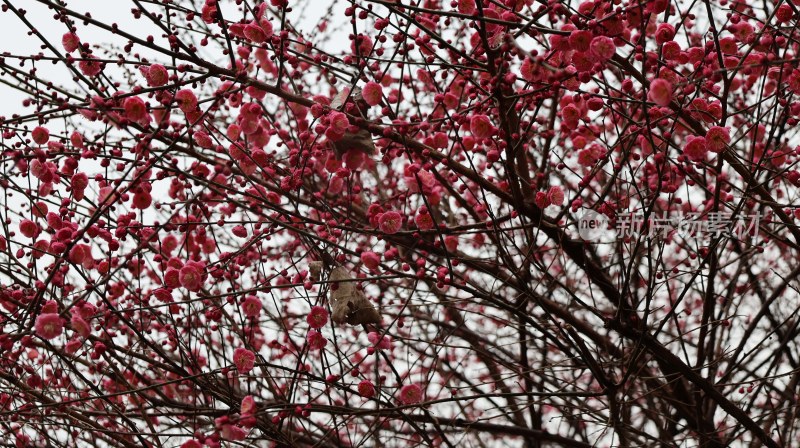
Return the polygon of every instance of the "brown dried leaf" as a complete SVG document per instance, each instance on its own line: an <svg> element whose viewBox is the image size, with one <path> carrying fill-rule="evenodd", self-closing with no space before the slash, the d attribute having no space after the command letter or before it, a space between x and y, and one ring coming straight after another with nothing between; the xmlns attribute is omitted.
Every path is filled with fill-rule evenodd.
<svg viewBox="0 0 800 448"><path fill-rule="evenodd" d="M332 320L337 323L347 323L352 325L367 324L371 323L376 324L381 323L381 316L372 304L366 297L363 292L356 288L355 282L349 272L344 267L336 267L331 272L329 276L329 281L334 282L336 286L332 285L330 297L331 298Z"/></svg>
<svg viewBox="0 0 800 448"><path fill-rule="evenodd" d="M369 154L375 154L375 147L372 135L369 131L362 129L355 133L346 133L340 140L331 143L338 158L341 158L344 153L351 150L357 150ZM337 110L344 110L345 103L352 103L356 105L359 113L362 118L366 118L366 112L369 108L363 99L360 87L354 87L351 94L348 89L343 89L332 99L330 107Z"/></svg>
<svg viewBox="0 0 800 448"><path fill-rule="evenodd" d="M357 105L361 116L366 119L366 112L369 107L363 99L362 90L358 87L352 88L352 93L350 93L350 89L344 89L335 95L330 104L331 108L342 111L344 108L345 102L349 103L353 103Z"/></svg>
<svg viewBox="0 0 800 448"><path fill-rule="evenodd" d="M315 282L319 281L323 265L323 261L313 261L308 263L310 279Z"/></svg>
<svg viewBox="0 0 800 448"><path fill-rule="evenodd" d="M358 150L370 155L375 153L375 147L372 135L368 130L361 129L355 133L346 132L342 138L332 143L335 153L340 159L345 152L352 150Z"/></svg>

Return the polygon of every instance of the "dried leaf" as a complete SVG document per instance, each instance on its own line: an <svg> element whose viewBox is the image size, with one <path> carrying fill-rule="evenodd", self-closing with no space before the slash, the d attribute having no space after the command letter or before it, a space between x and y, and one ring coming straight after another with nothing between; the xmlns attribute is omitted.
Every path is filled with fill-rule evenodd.
<svg viewBox="0 0 800 448"><path fill-rule="evenodd" d="M348 89L344 89L335 95L331 102L330 107L337 110L343 111L345 102L357 104L361 117L366 119L366 111L370 108L363 99L362 90L358 87L352 88L352 92Z"/></svg>
<svg viewBox="0 0 800 448"><path fill-rule="evenodd" d="M336 286L332 286L331 296L332 320L337 323L347 323L353 325L366 324L370 323L377 324L381 322L381 316L364 294L364 293L356 288L355 282L349 272L344 267L336 267L331 272L329 276L329 281L335 282Z"/></svg>
<svg viewBox="0 0 800 448"><path fill-rule="evenodd" d="M313 261L308 264L310 279L315 282L319 281L323 265L323 261Z"/></svg>
<svg viewBox="0 0 800 448"><path fill-rule="evenodd" d="M375 150L375 147L372 135L368 130L361 129L355 133L346 132L342 138L332 143L332 145L336 154L340 159L346 151L356 150L361 151L367 154L374 154Z"/></svg>
<svg viewBox="0 0 800 448"><path fill-rule="evenodd" d="M355 133L345 133L343 137L332 144L337 157L341 158L344 153L351 150L357 150L369 154L375 154L375 147L372 135L369 131L362 129ZM343 89L332 99L330 107L337 110L344 110L345 103L352 103L356 105L358 113L361 117L366 119L366 113L369 107L363 99L360 87L354 87L351 94L348 89Z"/></svg>
<svg viewBox="0 0 800 448"><path fill-rule="evenodd" d="M344 89L338 93L331 99L330 106L332 109L341 110L345 102L349 95L349 89Z"/></svg>

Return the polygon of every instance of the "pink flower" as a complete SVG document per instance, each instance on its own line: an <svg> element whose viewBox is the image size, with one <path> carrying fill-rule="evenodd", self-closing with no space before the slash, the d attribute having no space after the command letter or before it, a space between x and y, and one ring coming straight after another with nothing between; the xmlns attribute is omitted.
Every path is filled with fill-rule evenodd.
<svg viewBox="0 0 800 448"><path fill-rule="evenodd" d="M255 413L256 409L256 405L254 397L251 395L247 395L242 401L240 407L240 413L243 415L251 415Z"/></svg>
<svg viewBox="0 0 800 448"><path fill-rule="evenodd" d="M729 129L725 127L715 126L708 129L705 137L708 150L717 153L722 152L730 142Z"/></svg>
<svg viewBox="0 0 800 448"><path fill-rule="evenodd" d="M433 229L435 226L432 216L428 213L418 213L415 217L415 222L418 228L424 231Z"/></svg>
<svg viewBox="0 0 800 448"><path fill-rule="evenodd" d="M590 149L582 149L578 154L578 163L583 166L590 166L597 162L599 158L595 152Z"/></svg>
<svg viewBox="0 0 800 448"><path fill-rule="evenodd" d="M398 232L402 228L403 222L403 218L398 212L394 211L389 211L382 214L378 220L378 224L381 231L387 234L393 234Z"/></svg>
<svg viewBox="0 0 800 448"><path fill-rule="evenodd" d="M70 136L70 143L77 148L84 148L84 142L82 134L74 130Z"/></svg>
<svg viewBox="0 0 800 448"><path fill-rule="evenodd" d="M25 219L20 222L19 227L20 232L27 238L34 238L40 234L41 230L39 225L29 219Z"/></svg>
<svg viewBox="0 0 800 448"><path fill-rule="evenodd" d="M474 14L477 10L476 4L475 0L458 0L458 12L462 14L466 14L470 15Z"/></svg>
<svg viewBox="0 0 800 448"><path fill-rule="evenodd" d="M784 23L791 21L793 14L793 7L785 3L778 8L775 15L779 22Z"/></svg>
<svg viewBox="0 0 800 448"><path fill-rule="evenodd" d="M494 127L489 119L489 117L485 115L474 115L470 120L470 130L475 138L484 139L492 136L494 132Z"/></svg>
<svg viewBox="0 0 800 448"><path fill-rule="evenodd" d="M178 91L175 95L175 101L177 102L178 106L184 113L188 113L193 111L198 106L198 102L197 98L193 92L189 89L183 89Z"/></svg>
<svg viewBox="0 0 800 448"><path fill-rule="evenodd" d="M203 21L209 24L216 22L216 20L218 9L216 1L206 1L201 11L201 17Z"/></svg>
<svg viewBox="0 0 800 448"><path fill-rule="evenodd" d="M336 176L338 177L332 177L329 183L327 193L333 195L337 195L341 193L344 187L344 178Z"/></svg>
<svg viewBox="0 0 800 448"><path fill-rule="evenodd" d="M328 313L326 309L320 306L313 306L306 319L308 324L313 328L318 329L324 326L328 321Z"/></svg>
<svg viewBox="0 0 800 448"><path fill-rule="evenodd" d="M373 344L376 348L384 350L390 350L392 347L391 342L391 338L387 335L381 336L378 332L369 332L367 336L369 341Z"/></svg>
<svg viewBox="0 0 800 448"><path fill-rule="evenodd" d="M522 64L520 68L520 73L525 80L533 82L537 80L540 73L536 64L531 59L526 57Z"/></svg>
<svg viewBox="0 0 800 448"><path fill-rule="evenodd" d="M233 362L237 369L241 373L246 373L253 369L255 362L255 354L251 351L241 347L235 349L233 356Z"/></svg>
<svg viewBox="0 0 800 448"><path fill-rule="evenodd" d="M145 76L147 80L149 86L154 87L159 87L165 85L169 79L169 75L166 69L163 65L158 64L154 64L149 67Z"/></svg>
<svg viewBox="0 0 800 448"><path fill-rule="evenodd" d="M86 55L83 61L79 61L79 68L84 75L89 76L96 76L100 74L104 68L104 64L97 60L97 58L91 55Z"/></svg>
<svg viewBox="0 0 800 448"><path fill-rule="evenodd" d="M243 428L236 425L226 424L225 426L224 424L220 433L222 439L233 441L241 441L246 439L247 435L247 431Z"/></svg>
<svg viewBox="0 0 800 448"><path fill-rule="evenodd" d="M577 51L584 52L588 51L590 47L593 37L592 32L588 30L573 30L569 36L568 40L572 49Z"/></svg>
<svg viewBox="0 0 800 448"><path fill-rule="evenodd" d="M400 391L398 399L401 403L406 405L419 403L422 399L423 392L421 387L415 384L411 384L402 387Z"/></svg>
<svg viewBox="0 0 800 448"><path fill-rule="evenodd" d="M45 313L40 315L36 318L35 325L35 330L37 335L48 340L52 339L62 334L64 323L63 321L57 313Z"/></svg>
<svg viewBox="0 0 800 448"><path fill-rule="evenodd" d="M458 237L454 235L447 235L444 239L444 245L448 252L454 252L457 250L459 241L458 242Z"/></svg>
<svg viewBox="0 0 800 448"><path fill-rule="evenodd" d="M261 312L262 308L261 301L256 297L251 295L246 297L246 298L242 305L242 309L245 316L254 318L259 316Z"/></svg>
<svg viewBox="0 0 800 448"><path fill-rule="evenodd" d="M612 58L616 52L616 48L612 39L606 36L598 36L591 40L589 52L600 62L604 62Z"/></svg>
<svg viewBox="0 0 800 448"><path fill-rule="evenodd" d="M70 180L70 184L73 190L81 191L85 190L89 183L88 175L82 172L77 172L79 173L74 174Z"/></svg>
<svg viewBox="0 0 800 448"><path fill-rule="evenodd" d="M125 112L126 118L132 121L137 122L141 121L147 117L147 108L145 102L141 98L137 97L130 97L125 99L123 106Z"/></svg>
<svg viewBox="0 0 800 448"><path fill-rule="evenodd" d="M601 109L604 105L604 99L595 97L588 100L587 105L588 109L592 111L597 111Z"/></svg>
<svg viewBox="0 0 800 448"><path fill-rule="evenodd" d="M381 259L380 255L379 255L374 252L368 251L364 251L360 256L361 261L368 269L372 270L376 270L380 263Z"/></svg>
<svg viewBox="0 0 800 448"><path fill-rule="evenodd" d="M152 202L152 197L150 193L146 191L142 191L135 194L132 199L132 207L134 208L143 210L148 208Z"/></svg>
<svg viewBox="0 0 800 448"><path fill-rule="evenodd" d="M381 85L373 81L371 81L366 84L362 90L362 96L364 100L368 105L373 106L380 104L383 94Z"/></svg>
<svg viewBox="0 0 800 448"><path fill-rule="evenodd" d="M62 35L62 45L67 52L71 53L77 50L80 44L80 40L76 34L69 32Z"/></svg>
<svg viewBox="0 0 800 448"><path fill-rule="evenodd" d="M34 142L40 145L46 144L49 140L50 134L49 136L49 131L46 127L38 126L33 129L31 136Z"/></svg>
<svg viewBox="0 0 800 448"><path fill-rule="evenodd" d="M650 88L648 94L648 98L659 106L668 106L672 100L672 86L670 82L662 78L655 78L650 84Z"/></svg>
<svg viewBox="0 0 800 448"><path fill-rule="evenodd" d="M77 265L83 265L87 270L93 266L94 262L90 245L84 244L75 244L72 248L69 253L69 260Z"/></svg>
<svg viewBox="0 0 800 448"><path fill-rule="evenodd" d="M214 143L209 134L203 131L195 131L193 135L194 140L200 147L208 149L213 147Z"/></svg>
<svg viewBox="0 0 800 448"><path fill-rule="evenodd" d="M695 161L700 161L705 159L708 151L706 145L706 141L705 137L695 136L688 137L687 142L684 148L684 153L690 160Z"/></svg>
<svg viewBox="0 0 800 448"><path fill-rule="evenodd" d="M267 37L262 27L258 23L254 21L244 27L244 36L251 41L255 43L262 43L266 41Z"/></svg>
<svg viewBox="0 0 800 448"><path fill-rule="evenodd" d="M181 286L180 277L180 273L178 269L169 267L164 274L164 285L170 288L176 288Z"/></svg>
<svg viewBox="0 0 800 448"><path fill-rule="evenodd" d="M358 391L359 395L365 398L372 398L375 394L375 388L372 382L368 380L362 380L358 385Z"/></svg>
<svg viewBox="0 0 800 448"><path fill-rule="evenodd" d="M155 297L162 303L169 303L173 302L172 291L168 288L159 288L154 290L152 294Z"/></svg>
<svg viewBox="0 0 800 448"><path fill-rule="evenodd" d="M179 272L179 281L181 285L190 291L198 291L202 286L203 281L202 278L202 273L196 265L188 263L182 267Z"/></svg>
<svg viewBox="0 0 800 448"><path fill-rule="evenodd" d="M104 205L109 205L120 198L119 192L112 186L101 187L98 193L97 202Z"/></svg>
<svg viewBox="0 0 800 448"><path fill-rule="evenodd" d="M56 313L58 312L58 305L55 301L51 300L48 300L42 305L41 310L41 314Z"/></svg>
<svg viewBox="0 0 800 448"><path fill-rule="evenodd" d="M655 35L655 39L658 44L662 44L672 40L675 34L675 27L667 23L662 23L658 25Z"/></svg>
<svg viewBox="0 0 800 448"><path fill-rule="evenodd" d="M237 225L232 229L232 233L236 236L240 238L245 238L248 236L248 232L246 228L242 225Z"/></svg>
<svg viewBox="0 0 800 448"><path fill-rule="evenodd" d="M202 448L202 444L196 440L192 439L188 441L183 443L180 447L181 448Z"/></svg>
<svg viewBox="0 0 800 448"><path fill-rule="evenodd" d="M342 135L346 132L349 125L349 121L347 117L343 112L333 111L329 113L330 126L333 132L338 135Z"/></svg>
<svg viewBox="0 0 800 448"><path fill-rule="evenodd" d="M342 159L346 167L351 170L356 171L362 167L364 163L367 158L365 152L358 150L349 150L342 155Z"/></svg>
<svg viewBox="0 0 800 448"><path fill-rule="evenodd" d="M561 114L563 121L564 125L569 129L573 129L577 127L582 116L581 112L574 104L570 104L561 109Z"/></svg>
<svg viewBox="0 0 800 448"><path fill-rule="evenodd" d="M78 314L73 314L71 318L70 325L73 331L74 331L83 338L87 338L91 332L91 328L87 322Z"/></svg>
<svg viewBox="0 0 800 448"><path fill-rule="evenodd" d="M364 34L358 34L355 39L351 42L351 50L353 54L361 57L368 56L371 52L373 48L373 43L370 37Z"/></svg>
<svg viewBox="0 0 800 448"><path fill-rule="evenodd" d="M730 26L730 30L738 40L745 43L749 43L754 36L755 30L752 24L751 24L746 21L740 21L739 23L734 25Z"/></svg>
<svg viewBox="0 0 800 448"><path fill-rule="evenodd" d="M551 205L561 206L563 204L565 197L563 190L560 186L551 186L547 193L549 201Z"/></svg>
<svg viewBox="0 0 800 448"><path fill-rule="evenodd" d="M77 338L72 338L66 343L65 348L66 352L71 354L77 352L78 349L83 345L83 341Z"/></svg>
<svg viewBox="0 0 800 448"><path fill-rule="evenodd" d="M547 193L542 191L538 191L535 195L534 201L537 207L541 208L545 208L551 204Z"/></svg>
<svg viewBox="0 0 800 448"><path fill-rule="evenodd" d="M274 28L272 23L268 20L262 18L258 22L262 29L266 38L267 39L269 39L273 36L274 32Z"/></svg>
<svg viewBox="0 0 800 448"><path fill-rule="evenodd" d="M327 344L327 339L318 331L313 329L308 332L307 336L307 340L310 350L320 350L324 348Z"/></svg>

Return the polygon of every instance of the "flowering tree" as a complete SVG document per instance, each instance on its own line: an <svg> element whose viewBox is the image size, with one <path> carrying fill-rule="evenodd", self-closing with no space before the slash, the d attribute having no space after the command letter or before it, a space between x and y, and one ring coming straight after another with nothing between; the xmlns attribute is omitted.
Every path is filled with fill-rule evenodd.
<svg viewBox="0 0 800 448"><path fill-rule="evenodd" d="M0 438L18 446L200 447L283 446L788 446L798 443L800 363L797 277L799 172L795 128L800 118L797 9L793 2L695 1L345 0L143 0L115 1L120 23L99 20L74 0L2 0L2 16L29 31L13 38L41 46L33 55L10 49L0 60L4 89L25 95L2 120L2 234L0 244Z"/></svg>

